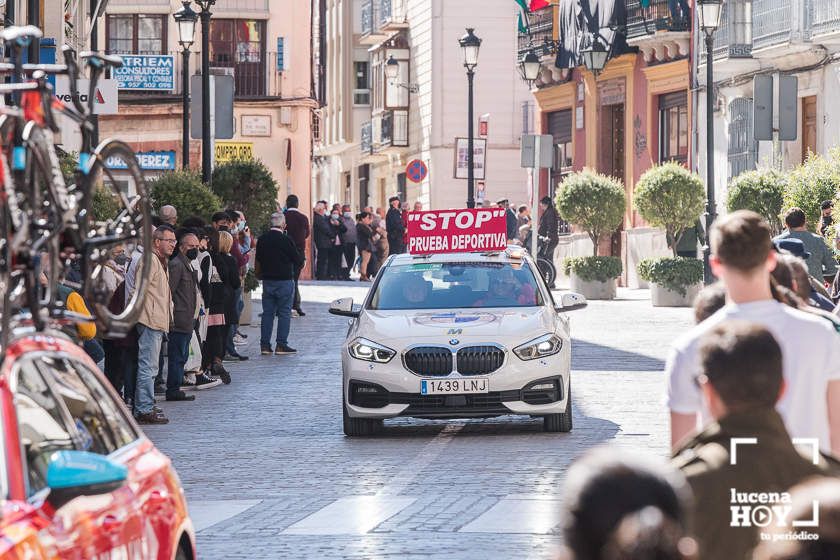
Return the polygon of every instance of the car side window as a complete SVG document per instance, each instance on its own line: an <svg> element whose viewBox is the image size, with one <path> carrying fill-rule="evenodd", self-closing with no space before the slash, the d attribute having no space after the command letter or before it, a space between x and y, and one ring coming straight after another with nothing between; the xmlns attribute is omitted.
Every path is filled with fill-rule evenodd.
<svg viewBox="0 0 840 560"><path fill-rule="evenodd" d="M77 449L106 455L116 450L121 446L111 428L105 414L94 396L82 380L71 361L62 358L49 357L40 359L39 366L46 375L50 375L57 393L62 399L69 412L79 434Z"/></svg>
<svg viewBox="0 0 840 560"><path fill-rule="evenodd" d="M62 414L60 402L36 367L32 362L26 361L18 365L16 393L14 397L20 435L22 452L28 478L27 493L29 497L46 488L46 475L51 455L57 451L75 449L70 428L66 425L65 418Z"/></svg>
<svg viewBox="0 0 840 560"><path fill-rule="evenodd" d="M122 447L131 443L138 439L139 435L128 421L120 405L114 399L95 374L86 367L80 364L76 364L76 370L84 383L95 397L116 440L118 447Z"/></svg>

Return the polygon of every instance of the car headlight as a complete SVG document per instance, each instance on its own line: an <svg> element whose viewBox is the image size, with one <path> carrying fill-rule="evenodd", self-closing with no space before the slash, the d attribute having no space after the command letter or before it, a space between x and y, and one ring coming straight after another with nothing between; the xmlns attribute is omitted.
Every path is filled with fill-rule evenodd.
<svg viewBox="0 0 840 560"><path fill-rule="evenodd" d="M364 338L358 338L349 344L348 351L353 358L370 362L385 363L389 362L397 353L393 350Z"/></svg>
<svg viewBox="0 0 840 560"><path fill-rule="evenodd" d="M514 353L522 360L531 360L548 356L558 353L562 349L563 343L562 339L553 334L548 334L530 341L514 349Z"/></svg>

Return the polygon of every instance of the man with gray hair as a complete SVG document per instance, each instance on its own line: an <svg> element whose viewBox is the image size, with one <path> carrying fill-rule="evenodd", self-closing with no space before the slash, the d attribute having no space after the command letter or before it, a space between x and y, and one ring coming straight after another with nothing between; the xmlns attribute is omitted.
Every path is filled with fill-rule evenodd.
<svg viewBox="0 0 840 560"><path fill-rule="evenodd" d="M159 215L163 223L170 225L174 227L176 226L178 219L177 210L174 206L170 205L166 205L160 208Z"/></svg>
<svg viewBox="0 0 840 560"><path fill-rule="evenodd" d="M261 333L261 355L276 355L293 354L297 351L289 346L288 339L290 328L292 306L294 301L295 270L303 266L304 258L292 240L286 234L286 219L283 213L274 213L271 217L271 229L258 238L255 262L256 277L263 282ZM276 346L272 350L271 339L276 316L277 320Z"/></svg>

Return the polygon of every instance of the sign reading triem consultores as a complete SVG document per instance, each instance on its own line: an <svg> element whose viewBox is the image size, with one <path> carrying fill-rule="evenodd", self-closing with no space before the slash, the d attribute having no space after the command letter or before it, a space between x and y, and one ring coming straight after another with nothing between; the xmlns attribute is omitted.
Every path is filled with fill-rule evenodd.
<svg viewBox="0 0 840 560"><path fill-rule="evenodd" d="M414 212L409 213L407 219L408 252L412 254L421 254L484 251L504 251L507 245L505 209L491 208L493 209L466 209Z"/></svg>
<svg viewBox="0 0 840 560"><path fill-rule="evenodd" d="M123 67L112 69L112 76L118 83L120 89L127 90L145 90L170 91L175 89L175 74L174 55L122 55Z"/></svg>

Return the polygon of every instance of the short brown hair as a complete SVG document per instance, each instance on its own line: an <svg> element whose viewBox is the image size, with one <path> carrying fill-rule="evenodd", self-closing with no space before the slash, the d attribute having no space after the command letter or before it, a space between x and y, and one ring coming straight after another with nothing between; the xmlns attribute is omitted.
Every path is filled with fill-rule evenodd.
<svg viewBox="0 0 840 560"><path fill-rule="evenodd" d="M722 283L716 281L716 283L706 286L698 293L693 303L693 307L696 323L700 323L708 318L726 305L726 290Z"/></svg>
<svg viewBox="0 0 840 560"><path fill-rule="evenodd" d="M803 227L806 222L806 216L803 210L797 207L791 207L787 212L784 217L785 223L789 228L794 228Z"/></svg>
<svg viewBox="0 0 840 560"><path fill-rule="evenodd" d="M773 247L770 228L767 222L757 213L746 210L739 210L728 215L716 222L711 233L711 251L725 266L744 272L749 272L764 264Z"/></svg>
<svg viewBox="0 0 840 560"><path fill-rule="evenodd" d="M781 348L771 333L763 326L743 321L726 321L703 336L700 343L700 352L702 371L729 410L759 407L774 407L779 395L783 380L783 365Z"/></svg>

